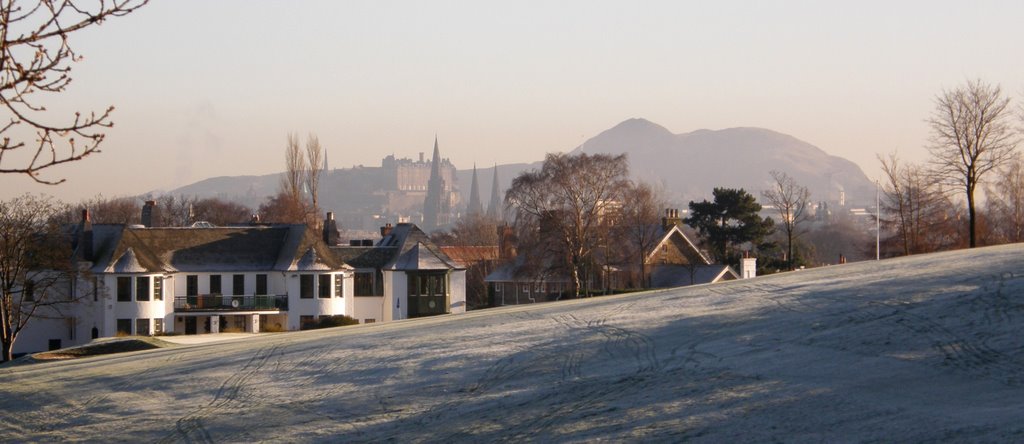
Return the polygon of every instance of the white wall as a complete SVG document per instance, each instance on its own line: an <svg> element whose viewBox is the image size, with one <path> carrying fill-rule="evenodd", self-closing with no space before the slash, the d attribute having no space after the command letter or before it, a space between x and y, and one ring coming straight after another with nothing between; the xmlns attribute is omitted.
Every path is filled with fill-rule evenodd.
<svg viewBox="0 0 1024 444"><path fill-rule="evenodd" d="M464 313L466 310L466 296L465 292L466 284L466 270L454 270L449 275L449 299L450 303L449 310L450 313Z"/></svg>

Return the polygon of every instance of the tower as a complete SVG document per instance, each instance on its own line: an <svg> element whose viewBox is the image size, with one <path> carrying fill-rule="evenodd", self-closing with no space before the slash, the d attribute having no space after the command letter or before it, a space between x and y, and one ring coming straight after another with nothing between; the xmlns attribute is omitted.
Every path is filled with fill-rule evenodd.
<svg viewBox="0 0 1024 444"><path fill-rule="evenodd" d="M467 210L467 214L471 216L482 216L484 212L480 198L476 167L474 163L472 178L471 188Z"/></svg>
<svg viewBox="0 0 1024 444"><path fill-rule="evenodd" d="M430 176L427 187L427 194L424 201L424 207L423 214L424 216L423 225L426 230L433 230L449 223L448 219L450 211L450 197L444 180L440 172L441 162L437 138L435 135L435 139Z"/></svg>
<svg viewBox="0 0 1024 444"><path fill-rule="evenodd" d="M501 213L501 201L500 196L497 165L495 163L494 169L493 180L489 205L486 213L487 217L494 219L498 219Z"/></svg>

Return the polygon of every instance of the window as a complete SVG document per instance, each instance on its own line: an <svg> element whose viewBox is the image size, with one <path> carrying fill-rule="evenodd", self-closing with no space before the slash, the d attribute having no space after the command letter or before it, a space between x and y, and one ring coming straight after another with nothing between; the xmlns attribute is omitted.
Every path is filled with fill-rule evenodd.
<svg viewBox="0 0 1024 444"><path fill-rule="evenodd" d="M313 298L313 283L314 285L313 275L305 274L300 276L300 298Z"/></svg>
<svg viewBox="0 0 1024 444"><path fill-rule="evenodd" d="M315 324L315 320L313 316L302 315L300 318L300 330L304 330L312 328Z"/></svg>
<svg viewBox="0 0 1024 444"><path fill-rule="evenodd" d="M154 319L153 320L153 334L156 335L160 335L164 333L163 324L163 319L161 318L156 318Z"/></svg>
<svg viewBox="0 0 1024 444"><path fill-rule="evenodd" d="M234 295L245 295L245 276L241 274L233 274L232 293Z"/></svg>
<svg viewBox="0 0 1024 444"><path fill-rule="evenodd" d="M150 301L150 290L149 285L150 281L150 277L146 276L140 276L136 278L136 301Z"/></svg>
<svg viewBox="0 0 1024 444"><path fill-rule="evenodd" d="M335 275L334 281L335 297L343 297L344 295L343 285L344 275L339 273Z"/></svg>
<svg viewBox="0 0 1024 444"><path fill-rule="evenodd" d="M117 301L124 302L131 301L131 277L117 277Z"/></svg>
<svg viewBox="0 0 1024 444"><path fill-rule="evenodd" d="M99 291L99 279L97 276L93 276L92 281L93 301L96 302L98 301Z"/></svg>
<svg viewBox="0 0 1024 444"><path fill-rule="evenodd" d="M329 298L332 296L331 293L332 288L331 281L331 275L327 274L322 274L318 276L318 296L321 298Z"/></svg>
<svg viewBox="0 0 1024 444"><path fill-rule="evenodd" d="M264 295L268 294L267 275L265 274L257 274L256 277L256 290L255 294L260 295Z"/></svg>
<svg viewBox="0 0 1024 444"><path fill-rule="evenodd" d="M423 316L428 316L447 313L448 308L447 295L447 272L416 272L408 274L408 316L411 318Z"/></svg>
<svg viewBox="0 0 1024 444"><path fill-rule="evenodd" d="M146 336L150 335L150 319L136 319L136 334L142 336Z"/></svg>
<svg viewBox="0 0 1024 444"><path fill-rule="evenodd" d="M117 331L117 335L131 335L132 323L132 319L117 319L116 323Z"/></svg>
<svg viewBox="0 0 1024 444"><path fill-rule="evenodd" d="M158 276L153 278L153 300L157 300L159 301L163 300L163 295L162 286L163 278Z"/></svg>
<svg viewBox="0 0 1024 444"><path fill-rule="evenodd" d="M209 293L218 295L223 293L222 292L221 279L221 275L210 275L209 280Z"/></svg>
<svg viewBox="0 0 1024 444"><path fill-rule="evenodd" d="M354 276L354 295L361 296L370 296L374 295L373 288L373 272L357 272Z"/></svg>
<svg viewBox="0 0 1024 444"><path fill-rule="evenodd" d="M198 296L198 275L186 275L186 296Z"/></svg>

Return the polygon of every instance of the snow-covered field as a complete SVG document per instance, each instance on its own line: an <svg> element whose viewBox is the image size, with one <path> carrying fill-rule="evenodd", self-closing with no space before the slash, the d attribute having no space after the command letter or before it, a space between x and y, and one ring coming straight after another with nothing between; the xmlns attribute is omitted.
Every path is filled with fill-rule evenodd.
<svg viewBox="0 0 1024 444"><path fill-rule="evenodd" d="M604 298L490 310L423 320L274 335L203 345L191 345L119 355L0 368L0 441L51 441L55 440L193 442L288 441L593 441L886 441L1024 441L1024 244L831 267L731 283Z"/></svg>

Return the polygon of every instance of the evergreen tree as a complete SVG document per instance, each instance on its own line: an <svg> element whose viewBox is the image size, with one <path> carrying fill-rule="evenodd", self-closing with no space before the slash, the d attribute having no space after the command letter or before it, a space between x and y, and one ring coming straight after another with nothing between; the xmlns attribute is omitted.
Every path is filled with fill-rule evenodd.
<svg viewBox="0 0 1024 444"><path fill-rule="evenodd" d="M690 215L683 221L698 231L703 238L712 255L720 262L730 264L738 263L738 256L733 250L736 245L748 242L758 245L767 235L772 234L774 223L771 218L763 218L758 214L762 207L757 203L755 198L743 189L715 188L713 192L714 201L689 202Z"/></svg>

